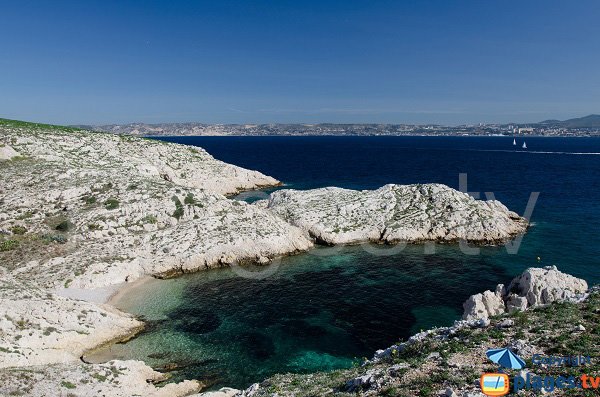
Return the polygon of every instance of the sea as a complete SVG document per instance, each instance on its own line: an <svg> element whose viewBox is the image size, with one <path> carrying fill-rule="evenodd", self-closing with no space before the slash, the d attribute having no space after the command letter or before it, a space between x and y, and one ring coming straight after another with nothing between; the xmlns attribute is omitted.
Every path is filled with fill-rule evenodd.
<svg viewBox="0 0 600 397"><path fill-rule="evenodd" d="M120 308L145 318L148 328L132 341L111 346L102 353L103 358L140 359L156 368L170 371L171 381L199 379L212 389L224 386L243 388L277 373L303 373L352 367L378 350L433 326L448 326L461 317L463 302L471 295L507 282L528 267L556 265L560 270L585 279L591 284L600 283L600 138L518 137L514 147L512 137L367 137L307 136L303 137L160 137L165 141L203 147L217 159L267 174L283 181L285 189L307 189L332 186L354 189L375 189L387 184L441 183L468 191L483 198L495 198L522 216L528 207L531 211L531 227L514 253L501 246L481 247L477 255L455 244L433 245L408 245L404 248L355 246L341 247L319 247L307 253L281 259L275 271L266 278L248 277L230 269L211 270L168 280L152 280L129 292L117 303ZM244 193L232 199L252 201L264 197L269 191ZM525 139L528 149L520 147Z"/></svg>

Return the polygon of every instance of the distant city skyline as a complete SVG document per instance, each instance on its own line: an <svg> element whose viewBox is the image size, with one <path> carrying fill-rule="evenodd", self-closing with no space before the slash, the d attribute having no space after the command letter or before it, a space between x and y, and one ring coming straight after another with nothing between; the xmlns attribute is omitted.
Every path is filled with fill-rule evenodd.
<svg viewBox="0 0 600 397"><path fill-rule="evenodd" d="M551 119L565 119L600 113L600 52L599 3L591 0L567 3L560 1L451 2L443 1L406 2L384 1L225 1L213 2L153 1L60 1L52 2L33 1L4 3L0 37L3 55L0 61L0 117L60 124L99 124L196 122L207 123L360 123L425 124L528 123Z"/></svg>

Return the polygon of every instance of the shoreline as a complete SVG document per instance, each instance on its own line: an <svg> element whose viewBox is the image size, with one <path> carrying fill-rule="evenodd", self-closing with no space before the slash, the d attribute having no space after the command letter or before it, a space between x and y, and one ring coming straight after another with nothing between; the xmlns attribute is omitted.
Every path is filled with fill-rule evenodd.
<svg viewBox="0 0 600 397"><path fill-rule="evenodd" d="M127 294L153 280L158 280L157 278L151 275L144 275L139 278L131 282L125 282L117 285L113 293L106 298L103 304L113 307L126 313L131 314L121 309L119 304Z"/></svg>

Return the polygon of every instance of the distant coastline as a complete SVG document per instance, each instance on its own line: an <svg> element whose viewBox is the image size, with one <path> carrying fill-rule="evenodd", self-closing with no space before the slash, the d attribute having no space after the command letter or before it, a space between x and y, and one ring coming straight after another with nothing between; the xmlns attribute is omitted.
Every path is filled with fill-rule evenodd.
<svg viewBox="0 0 600 397"><path fill-rule="evenodd" d="M600 136L600 115L591 115L567 120L548 120L537 123L484 123L453 126L434 124L393 124L359 123L346 124L340 123L318 123L314 124L298 123L258 124L209 124L196 122L151 124L145 123L112 124L104 125L78 125L74 127L97 131L146 137L183 136L493 136L524 137L537 136L582 137Z"/></svg>

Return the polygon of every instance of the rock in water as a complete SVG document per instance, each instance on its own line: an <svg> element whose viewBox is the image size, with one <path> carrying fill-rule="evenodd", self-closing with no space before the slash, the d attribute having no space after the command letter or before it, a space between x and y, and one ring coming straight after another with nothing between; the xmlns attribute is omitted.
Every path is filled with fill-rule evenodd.
<svg viewBox="0 0 600 397"><path fill-rule="evenodd" d="M436 184L398 185L390 184L373 191L364 190L360 191L331 187L304 191L290 190L280 190L271 194L268 200L259 201L256 205L268 208L289 222L305 230L318 242L329 244L342 244L366 242L379 242L390 243L402 241L412 242L427 241L452 241L463 240L482 243L494 243L501 242L525 231L528 225L526 220L508 209L498 201L482 201L444 185Z"/></svg>

